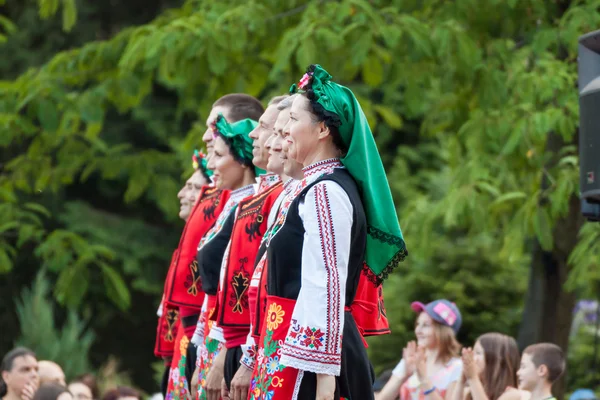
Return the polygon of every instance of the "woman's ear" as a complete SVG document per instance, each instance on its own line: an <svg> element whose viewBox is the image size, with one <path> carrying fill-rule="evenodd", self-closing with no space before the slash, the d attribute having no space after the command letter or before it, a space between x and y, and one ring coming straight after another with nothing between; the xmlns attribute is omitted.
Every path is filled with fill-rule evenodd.
<svg viewBox="0 0 600 400"><path fill-rule="evenodd" d="M319 122L319 126L318 137L319 139L323 139L330 135L330 130L328 126L326 125L324 121L320 121L322 122Z"/></svg>

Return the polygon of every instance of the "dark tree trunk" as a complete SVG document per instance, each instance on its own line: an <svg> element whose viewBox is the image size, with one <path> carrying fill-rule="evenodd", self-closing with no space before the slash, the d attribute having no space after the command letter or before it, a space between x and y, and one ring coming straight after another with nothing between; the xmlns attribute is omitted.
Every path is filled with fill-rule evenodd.
<svg viewBox="0 0 600 400"><path fill-rule="evenodd" d="M569 336L576 299L575 293L565 291L565 284L569 274L568 257L577 244L579 231L584 222L580 208L580 202L578 196L571 196L569 203L569 209L567 214L556 222L553 233L554 247L552 251L548 252L543 250L536 240L532 252L532 263L530 272L528 292L526 296L523 317L519 333L518 342L521 349L533 343L546 342L551 342L560 346L566 354L568 350ZM548 139L547 150L550 154L556 154L565 144L557 134L550 134ZM565 390L565 376L554 387L555 394L559 399L563 398ZM549 183L545 177L542 187L547 188ZM559 159L552 159L549 164L556 163ZM547 200L542 198L539 203L544 204ZM577 134L574 140L574 144L578 142Z"/></svg>

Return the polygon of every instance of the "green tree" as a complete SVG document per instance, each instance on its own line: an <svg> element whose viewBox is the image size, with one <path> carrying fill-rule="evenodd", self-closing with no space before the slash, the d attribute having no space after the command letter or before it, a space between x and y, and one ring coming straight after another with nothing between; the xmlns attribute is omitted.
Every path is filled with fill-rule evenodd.
<svg viewBox="0 0 600 400"><path fill-rule="evenodd" d="M88 355L95 337L93 332L87 330L87 323L81 320L75 311L71 310L67 313L65 323L59 328L56 322L52 298L50 296L50 286L45 273L40 271L30 289L24 289L20 299L17 303L17 314L22 334L16 343L35 350L37 357L44 360L51 360L62 366L67 379L71 379L85 371L89 371L90 367Z"/></svg>

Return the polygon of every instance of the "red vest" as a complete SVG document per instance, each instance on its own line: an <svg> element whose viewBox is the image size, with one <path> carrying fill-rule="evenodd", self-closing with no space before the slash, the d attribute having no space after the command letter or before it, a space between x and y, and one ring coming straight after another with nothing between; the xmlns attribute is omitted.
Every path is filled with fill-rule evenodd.
<svg viewBox="0 0 600 400"><path fill-rule="evenodd" d="M178 248L177 256L169 272L165 285L165 298L167 303L174 306L193 308L200 310L204 299L204 293L201 287L200 276L196 259L197 247L201 239L212 226L222 210L229 197L230 193L213 187L204 186L183 230Z"/></svg>
<svg viewBox="0 0 600 400"><path fill-rule="evenodd" d="M279 182L252 197L242 200L239 204L229 246L229 256L222 272L223 279L219 288L216 315L217 324L223 329L227 348L235 347L245 343L250 327L250 313L248 301L248 293L258 251L262 238L267 228L268 217L273 205L283 189L283 184Z"/></svg>
<svg viewBox="0 0 600 400"><path fill-rule="evenodd" d="M162 303L161 301L162 314L158 320L157 332L154 353L156 357L172 357L174 353L175 335L176 337L179 324L179 313L178 308L166 303L163 294ZM177 249L173 253L169 270L171 270L177 255Z"/></svg>
<svg viewBox="0 0 600 400"><path fill-rule="evenodd" d="M267 295L267 290L268 262L265 254L256 266L255 273L258 277L259 282L257 287L251 287L250 301L252 325L252 331L251 333L256 343L258 343L261 335L263 322L264 322L264 313L266 309Z"/></svg>
<svg viewBox="0 0 600 400"><path fill-rule="evenodd" d="M381 283L377 283L377 279L368 267L364 264L360 277L356 295L350 307L351 312L355 320L360 331L363 336L374 336L387 334L391 333L388 322L383 300L383 289Z"/></svg>

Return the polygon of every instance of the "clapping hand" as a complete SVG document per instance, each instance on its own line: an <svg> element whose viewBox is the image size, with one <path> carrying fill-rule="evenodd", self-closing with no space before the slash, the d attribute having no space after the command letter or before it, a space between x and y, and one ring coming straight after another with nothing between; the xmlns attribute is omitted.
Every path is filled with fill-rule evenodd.
<svg viewBox="0 0 600 400"><path fill-rule="evenodd" d="M475 362L472 348L463 348L462 351L463 373L464 379L468 381L477 377L477 370Z"/></svg>
<svg viewBox="0 0 600 400"><path fill-rule="evenodd" d="M405 377L407 378L413 375L416 371L416 365L417 345L415 341L410 341L407 345L403 350L403 357L405 364Z"/></svg>

